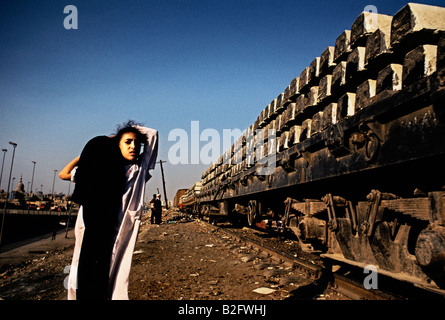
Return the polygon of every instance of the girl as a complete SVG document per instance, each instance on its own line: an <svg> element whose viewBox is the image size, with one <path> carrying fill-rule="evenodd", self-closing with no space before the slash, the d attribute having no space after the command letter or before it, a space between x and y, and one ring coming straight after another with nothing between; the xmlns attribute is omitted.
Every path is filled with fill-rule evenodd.
<svg viewBox="0 0 445 320"><path fill-rule="evenodd" d="M60 179L75 181L76 185L71 199L80 204L75 230L76 241L68 283L68 299L88 300L95 299L128 299L128 281L132 258L141 218L145 184L151 176L149 170L154 169L158 151L158 134L156 130L136 125L131 121L120 128L115 136L101 136L91 139L84 148L80 156L71 161L59 174ZM143 153L139 154L143 143L144 145Z"/></svg>

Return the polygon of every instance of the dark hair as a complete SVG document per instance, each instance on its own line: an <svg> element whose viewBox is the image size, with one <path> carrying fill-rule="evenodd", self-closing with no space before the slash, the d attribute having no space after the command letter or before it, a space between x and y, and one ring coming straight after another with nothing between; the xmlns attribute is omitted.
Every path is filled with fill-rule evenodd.
<svg viewBox="0 0 445 320"><path fill-rule="evenodd" d="M135 133L137 137L137 140L142 144L144 144L146 140L146 136L142 133L136 128L133 126L137 125L142 126L144 125L140 123L136 123L134 120L128 120L128 121L122 124L123 125L118 125L116 126L115 137L118 142L120 141L123 135L123 134L131 132L131 133Z"/></svg>

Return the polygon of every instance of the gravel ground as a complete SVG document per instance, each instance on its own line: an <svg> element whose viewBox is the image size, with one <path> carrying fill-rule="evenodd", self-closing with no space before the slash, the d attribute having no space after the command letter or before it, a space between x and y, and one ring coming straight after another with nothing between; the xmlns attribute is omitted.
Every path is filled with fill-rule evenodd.
<svg viewBox="0 0 445 320"><path fill-rule="evenodd" d="M297 299L312 300L341 300L346 299L331 290L321 291L311 281L293 273L290 267L278 264L271 260L252 255L248 250L233 242L225 235L208 227L199 220L179 220L176 212L164 217L164 221L172 220L160 225L150 225L146 216L143 221L133 257L133 265L130 275L129 294L130 300L250 300L293 300ZM6 300L66 300L64 281L67 276L64 272L70 263L74 246L72 230L65 239L64 233L58 235L56 240L44 239L0 254L0 298Z"/></svg>

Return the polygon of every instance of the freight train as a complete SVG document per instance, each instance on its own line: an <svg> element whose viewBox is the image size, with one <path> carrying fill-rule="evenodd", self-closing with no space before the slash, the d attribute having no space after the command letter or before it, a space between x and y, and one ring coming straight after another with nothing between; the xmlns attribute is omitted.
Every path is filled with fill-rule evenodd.
<svg viewBox="0 0 445 320"><path fill-rule="evenodd" d="M191 214L196 213L199 211L199 207L198 198L200 194L200 191L202 187L202 183L200 182L196 182L188 189L185 192L179 199L179 204L178 204L182 211L186 213L190 213Z"/></svg>
<svg viewBox="0 0 445 320"><path fill-rule="evenodd" d="M381 274L445 292L445 179L445 8L409 3L392 16L364 11L336 40L334 46L328 47L264 108L254 122L232 146L202 174L199 193L194 193L195 187L190 188L185 207L212 220L219 218L243 219L251 226L271 227L284 232L291 232L297 237L305 250L319 253L331 261L359 266L375 265Z"/></svg>

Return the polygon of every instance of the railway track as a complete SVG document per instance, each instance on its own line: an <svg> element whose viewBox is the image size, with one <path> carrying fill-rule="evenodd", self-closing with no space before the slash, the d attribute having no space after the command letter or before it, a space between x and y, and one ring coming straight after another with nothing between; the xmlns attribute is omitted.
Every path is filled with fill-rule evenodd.
<svg viewBox="0 0 445 320"><path fill-rule="evenodd" d="M217 226L201 220L208 230L224 239L227 246L240 255L241 260L245 262L256 261L255 267L265 269L265 275L271 277L279 285L286 285L292 283L300 284L297 290L291 292L289 299L315 299L327 291L335 291L346 299L361 300L445 300L445 290L432 290L428 288L420 287L410 282L392 278L388 276L372 270L365 270L361 267L348 264L344 264L316 254L308 254L297 250L298 242L284 238L280 235L263 232L255 229L243 227L236 227L226 224Z"/></svg>

